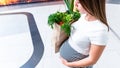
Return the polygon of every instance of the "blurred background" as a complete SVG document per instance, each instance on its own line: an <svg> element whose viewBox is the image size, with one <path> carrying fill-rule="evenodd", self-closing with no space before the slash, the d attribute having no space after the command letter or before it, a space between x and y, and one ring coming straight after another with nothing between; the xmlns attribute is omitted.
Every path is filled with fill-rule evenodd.
<svg viewBox="0 0 120 68"><path fill-rule="evenodd" d="M48 26L47 22L48 18L49 15L57 11L65 11L66 9L63 0L0 0L0 68L69 68L65 66L64 66L59 59L58 54L55 54L54 51L54 47L53 47L51 42L51 38L54 34L52 33L52 29ZM120 32L120 8L120 0L107 0L106 8L107 16L108 21L110 26L109 39L108 44L103 54L99 60L97 64L95 64L94 68L120 68L120 63L119 65L120 57Z"/></svg>

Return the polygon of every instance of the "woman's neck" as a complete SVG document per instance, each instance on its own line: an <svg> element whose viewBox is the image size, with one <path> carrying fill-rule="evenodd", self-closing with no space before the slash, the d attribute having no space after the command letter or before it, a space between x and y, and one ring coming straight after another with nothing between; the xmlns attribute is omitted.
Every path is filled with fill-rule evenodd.
<svg viewBox="0 0 120 68"><path fill-rule="evenodd" d="M93 21L97 20L97 18L89 14L86 14L85 19L87 21Z"/></svg>

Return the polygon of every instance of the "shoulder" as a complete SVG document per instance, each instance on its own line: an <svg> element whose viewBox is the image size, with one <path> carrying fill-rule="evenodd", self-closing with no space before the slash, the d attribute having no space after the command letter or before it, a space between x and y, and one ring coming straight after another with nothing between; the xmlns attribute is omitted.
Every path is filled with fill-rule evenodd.
<svg viewBox="0 0 120 68"><path fill-rule="evenodd" d="M96 31L94 32L99 31L103 31L108 32L108 27L103 23L98 20L95 22L91 23L90 27L90 31L94 31L92 32Z"/></svg>
<svg viewBox="0 0 120 68"><path fill-rule="evenodd" d="M104 37L102 36L107 36L109 32L108 29L108 27L106 25L99 21L92 23L90 27L89 31L88 35L89 33L89 36L97 36L102 37L100 36Z"/></svg>
<svg viewBox="0 0 120 68"><path fill-rule="evenodd" d="M91 28L93 29L90 29L90 33L89 31L88 36L92 44L102 45L106 45L107 44L109 32L108 31L108 27L104 24L100 22L96 23L94 23Z"/></svg>

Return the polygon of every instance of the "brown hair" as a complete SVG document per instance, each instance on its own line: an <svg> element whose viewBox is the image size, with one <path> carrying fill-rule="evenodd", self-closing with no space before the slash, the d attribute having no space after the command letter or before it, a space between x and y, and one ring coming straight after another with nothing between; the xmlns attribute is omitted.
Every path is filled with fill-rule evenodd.
<svg viewBox="0 0 120 68"><path fill-rule="evenodd" d="M98 19L104 24L108 27L109 27L107 22L106 13L105 2L107 1L103 0L79 0L79 1L84 9L90 14L93 16L94 16Z"/></svg>

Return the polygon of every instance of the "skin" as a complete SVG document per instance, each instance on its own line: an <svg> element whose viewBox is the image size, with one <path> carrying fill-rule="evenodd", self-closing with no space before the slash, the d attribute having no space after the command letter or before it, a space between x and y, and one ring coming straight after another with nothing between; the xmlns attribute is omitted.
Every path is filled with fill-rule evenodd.
<svg viewBox="0 0 120 68"><path fill-rule="evenodd" d="M72 62L68 62L64 59L61 57L60 58L63 64L70 67L83 67L92 65L96 63L100 57L103 52L103 51L105 47L105 45L101 45L91 44L89 55L88 57L81 60ZM85 19L87 21L93 21L97 20L95 17L86 12L79 2L79 0L76 0L75 2L75 6L78 11L83 14L86 14Z"/></svg>

